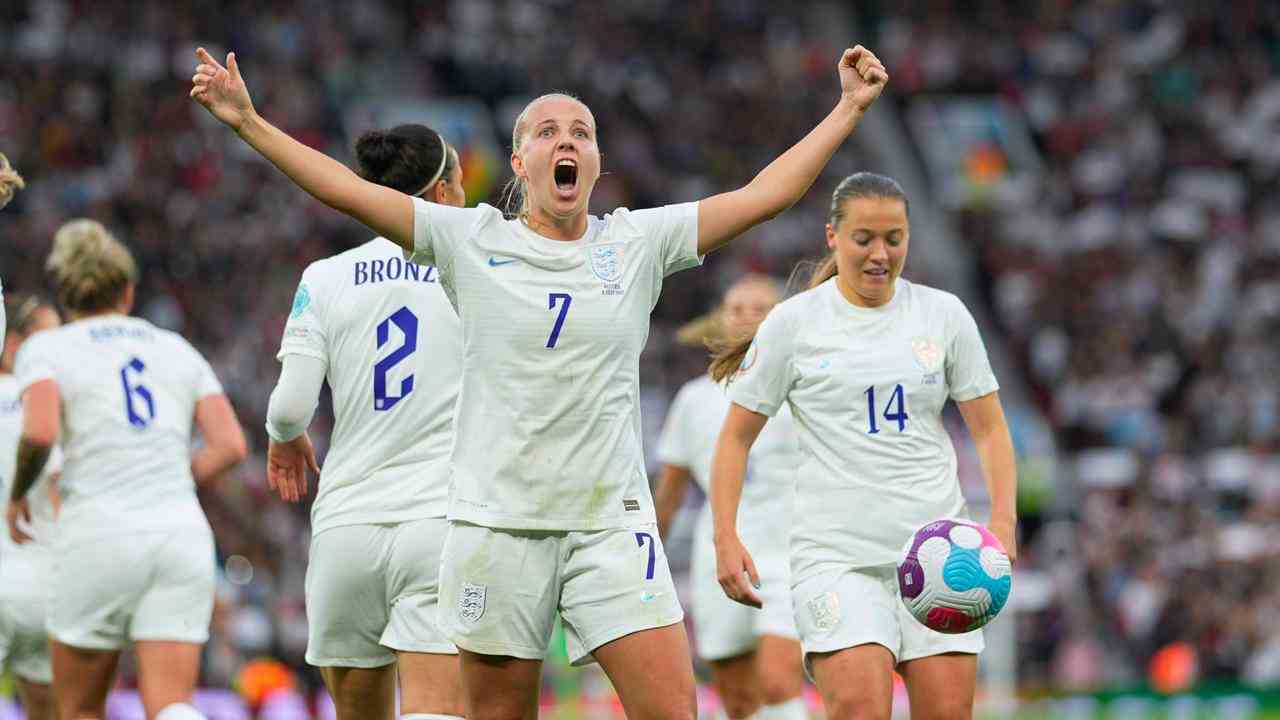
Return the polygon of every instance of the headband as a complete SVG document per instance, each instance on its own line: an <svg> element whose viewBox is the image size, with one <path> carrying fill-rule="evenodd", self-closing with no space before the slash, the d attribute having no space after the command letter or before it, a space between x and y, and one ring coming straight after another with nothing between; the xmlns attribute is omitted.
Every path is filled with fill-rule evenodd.
<svg viewBox="0 0 1280 720"><path fill-rule="evenodd" d="M442 152L442 156L439 167L428 183L419 191L413 195L419 197L428 191L440 178L446 166L449 148L442 135L437 133L441 146Z"/></svg>

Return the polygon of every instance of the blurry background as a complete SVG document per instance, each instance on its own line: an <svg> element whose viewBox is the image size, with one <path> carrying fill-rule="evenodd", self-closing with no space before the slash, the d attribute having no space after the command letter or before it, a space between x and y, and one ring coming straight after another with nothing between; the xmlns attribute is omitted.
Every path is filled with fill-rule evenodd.
<svg viewBox="0 0 1280 720"><path fill-rule="evenodd" d="M0 277L10 291L44 290L41 268L53 231L68 217L95 216L130 244L143 269L137 313L189 337L211 360L250 432L253 456L239 471L200 495L217 535L222 582L203 678L210 716L297 718L328 714L317 674L303 663L307 507L289 507L267 494L264 477L264 409L278 370L274 357L295 285L306 263L365 240L371 233L299 191L187 98L195 45L236 52L260 113L292 135L350 164L353 138L375 125L425 121L461 148L469 200L494 202L507 175L511 122L528 98L558 88L580 95L596 113L606 172L592 197L595 212L692 200L744 183L826 114L839 94L833 63L846 45L866 43L889 67L891 87L800 205L666 284L642 365L647 450L652 451L667 403L680 384L702 371L704 357L673 345L673 329L712 305L728 282L749 269L787 276L797 260L820 255L829 192L847 173L868 168L898 177L911 195L913 239L907 277L959 293L973 309L994 359L1019 450L1023 542L1012 606L992 628L981 695L988 712L1033 717L1266 717L1280 707L1280 294L1280 3L1258 0L1225 2L769 2L765 0L568 0L112 2L11 0L0 4L0 145L29 183L0 217ZM616 711L597 670L569 670L559 650L545 672L547 712L606 716ZM953 417L966 491L983 519L984 489L960 422ZM687 572L688 512L667 545L678 575ZM112 717L132 717L131 672L126 670ZM322 450L332 421L324 405L311 430Z"/></svg>

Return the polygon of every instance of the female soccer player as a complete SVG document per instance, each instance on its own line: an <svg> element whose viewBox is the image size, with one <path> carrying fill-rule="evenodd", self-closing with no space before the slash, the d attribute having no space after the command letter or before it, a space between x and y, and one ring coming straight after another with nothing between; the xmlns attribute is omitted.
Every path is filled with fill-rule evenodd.
<svg viewBox="0 0 1280 720"><path fill-rule="evenodd" d="M0 208L4 207L11 201L17 190L24 188L25 184L24 180L11 166L6 156L0 152ZM0 282L0 351L3 351L6 333L6 310L3 303L3 286Z"/></svg>
<svg viewBox="0 0 1280 720"><path fill-rule="evenodd" d="M557 614L563 618L577 661L598 660L611 679L630 718L693 717L696 707L691 663L680 610L657 533L640 442L638 359L647 335L649 315L667 275L700 264L702 256L797 202L887 83L887 74L873 54L860 47L846 50L837 64L843 93L834 110L814 130L742 188L695 203L593 217L586 211L601 163L594 118L584 103L557 93L531 101L514 123L511 164L524 198L513 220L490 206L466 209L433 204L362 179L341 164L290 138L256 114L232 53L225 68L201 49L190 95L314 197L364 223L434 267L460 316L463 338L463 369L451 463L450 527L441 568L439 622L459 650L468 718L522 718L535 714L540 667Z"/></svg>
<svg viewBox="0 0 1280 720"><path fill-rule="evenodd" d="M405 262L397 245L380 237L358 247L310 265L303 274L286 327L279 356L284 366L268 408L268 479L285 500L297 501L306 491L306 472L317 467L307 429L326 375L332 391L336 423L312 512L312 534L306 590L309 631L307 662L320 667L341 719L394 718L397 660L401 684L401 718L460 717L463 702L455 647L435 627L440 553L447 530L448 459L461 365L461 332L456 314L440 286L437 269ZM363 134L355 146L361 177L409 194L456 207L466 204L458 156L437 132L419 124Z"/></svg>
<svg viewBox="0 0 1280 720"><path fill-rule="evenodd" d="M760 600L743 575L758 583L757 567L739 537L735 522L749 451L767 420L788 403L796 419L803 455L796 487L791 553L793 604L805 657L831 718L889 718L895 665L907 682L913 718L968 718L972 713L981 632L948 636L927 629L908 614L898 595L894 567L904 543L919 527L935 519L965 515L954 451L940 416L948 398L955 400L976 444L992 501L991 529L1013 557L1016 477L1011 441L985 350L973 318L956 296L900 279L909 244L908 200L896 181L867 172L846 177L834 192L826 235L831 254L816 272L810 289L778 305L761 325L753 343L741 343L713 359L712 378L734 378L728 390L732 403L719 439L712 471L712 498L719 580L729 598L759 607Z"/></svg>
<svg viewBox="0 0 1280 720"><path fill-rule="evenodd" d="M0 533L0 671L7 667L14 677L25 715L32 720L52 720L55 716L50 684L52 676L45 628L46 608L45 593L50 572L49 551L56 505L56 486L52 479L62 462L56 452L37 479L30 504L32 524L19 526L16 538L7 531ZM6 316L12 319L0 358L0 469L0 492L8 491L6 479L13 476L13 461L21 432L22 410L17 380L13 374L15 355L26 338L39 331L56 327L61 323L56 310L36 297L17 294L5 298Z"/></svg>
<svg viewBox="0 0 1280 720"><path fill-rule="evenodd" d="M23 399L23 423L7 516L10 532L17 532L19 519L31 516L28 497L56 439L65 455L60 485L63 496L52 553L54 572L49 586L47 630L51 639L54 699L62 717L102 717L119 651L132 641L139 667L141 697L148 719L182 720L202 717L190 704L197 677L201 645L207 640L215 582L213 537L195 494L195 484L208 482L245 458L245 440L233 411L208 363L182 337L129 315L138 271L128 250L95 221L81 219L61 226L46 264L71 322L27 339L17 357L16 372ZM203 448L191 454L192 421L205 439Z"/></svg>
<svg viewBox="0 0 1280 720"><path fill-rule="evenodd" d="M800 647L791 608L789 559L790 502L800 455L790 413L784 408L753 448L739 528L748 545L762 549L759 559L763 608L758 611L727 599L717 582L710 504L704 504L695 529L692 564L694 630L699 654L710 663L713 681L729 719L738 720L749 717L803 720L808 716L801 695L803 688ZM657 449L663 466L654 496L658 528L664 538L685 494L690 477L709 493L710 471L717 435L730 406L724 387L705 375L687 382L675 396ZM734 283L708 322L694 321L680 332L682 342L717 347L743 336L749 337L780 298L777 282L755 274Z"/></svg>

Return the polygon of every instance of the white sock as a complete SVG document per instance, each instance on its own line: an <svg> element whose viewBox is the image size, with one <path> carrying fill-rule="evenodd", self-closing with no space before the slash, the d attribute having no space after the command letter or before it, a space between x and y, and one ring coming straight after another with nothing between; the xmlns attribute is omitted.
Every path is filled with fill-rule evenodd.
<svg viewBox="0 0 1280 720"><path fill-rule="evenodd" d="M173 703L160 710L156 716L156 720L207 720L205 716L194 707L187 703Z"/></svg>
<svg viewBox="0 0 1280 720"><path fill-rule="evenodd" d="M443 714L419 713L414 713L410 714L400 714L400 720L463 720L462 716L449 715Z"/></svg>
<svg viewBox="0 0 1280 720"><path fill-rule="evenodd" d="M754 720L808 720L808 712L802 696L774 705L766 705L761 707L754 716Z"/></svg>

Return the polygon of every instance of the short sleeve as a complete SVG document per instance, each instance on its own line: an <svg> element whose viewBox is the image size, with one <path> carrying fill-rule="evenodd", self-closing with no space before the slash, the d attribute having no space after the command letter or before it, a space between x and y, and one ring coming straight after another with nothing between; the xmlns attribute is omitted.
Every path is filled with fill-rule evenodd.
<svg viewBox="0 0 1280 720"><path fill-rule="evenodd" d="M467 235L479 220L479 213L487 212L485 207L471 208L461 208L429 202L417 197L412 198L414 210L414 244L412 253L406 253L406 259L420 265L430 265L442 269L452 265L453 255L459 243L465 240Z"/></svg>
<svg viewBox="0 0 1280 720"><path fill-rule="evenodd" d="M23 343L17 354L14 373L18 380L20 394L33 384L45 380L55 380L57 367L54 357L53 348L50 347L50 336L43 333L37 333Z"/></svg>
<svg viewBox="0 0 1280 720"><path fill-rule="evenodd" d="M630 218L650 242L657 243L657 258L663 277L702 264L703 257L697 254L698 203L692 202L630 212Z"/></svg>
<svg viewBox="0 0 1280 720"><path fill-rule="evenodd" d="M196 381L194 398L198 401L206 397L214 395L224 394L224 389L212 367L206 359L192 347L191 349L196 365Z"/></svg>
<svg viewBox="0 0 1280 720"><path fill-rule="evenodd" d="M956 298L949 312L949 324L951 332L946 351L946 375L950 398L958 402L975 399L996 391L1000 388L991 367L987 353L976 323L968 309Z"/></svg>
<svg viewBox="0 0 1280 720"><path fill-rule="evenodd" d="M794 363L794 332L786 315L777 306L763 321L738 370L729 382L729 396L731 401L751 411L769 416L775 415L786 399L795 380Z"/></svg>
<svg viewBox="0 0 1280 720"><path fill-rule="evenodd" d="M686 384L676 395L669 409L665 423L657 445L657 457L660 462L677 467L690 468L694 465L693 452L689 445L692 434L688 416L692 408L691 397L691 385Z"/></svg>
<svg viewBox="0 0 1280 720"><path fill-rule="evenodd" d="M323 281L323 274L319 265L313 263L304 273L295 293L277 359L282 359L287 355L303 355L327 362L328 354L326 324L324 315L326 303L326 285Z"/></svg>

